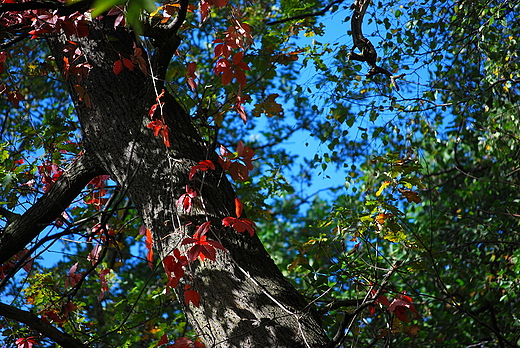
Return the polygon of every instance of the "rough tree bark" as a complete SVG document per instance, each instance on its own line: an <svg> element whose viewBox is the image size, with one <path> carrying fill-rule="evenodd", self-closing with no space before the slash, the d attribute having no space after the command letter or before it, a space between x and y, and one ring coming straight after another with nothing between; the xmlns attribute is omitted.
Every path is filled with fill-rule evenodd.
<svg viewBox="0 0 520 348"><path fill-rule="evenodd" d="M87 37L78 40L83 57L75 63L88 62L91 67L88 76L80 79L70 75L66 80L82 127L84 150L97 163L89 173L107 172L119 185L136 207L152 234L159 257L163 258L179 246L185 232L192 234L194 227L209 219L218 227L222 218L234 215L234 192L218 164L216 171L209 171L198 177L203 184L201 193L205 211L195 210L190 216L176 210L176 201L185 190L190 167L207 158L217 164L216 155L204 142L192 125L189 115L170 94L166 93L162 99L164 117L169 128L171 146L167 148L160 137L156 138L146 126L149 121L148 112L158 93L151 74L125 69L116 76L112 69L114 62L122 56L129 56L137 43L133 34L122 27L115 30L108 16L104 22L95 23ZM200 307L184 306L185 313L189 321L196 329L206 347L322 347L329 341L308 303L283 276L266 251L257 237L216 227L209 238L218 240L227 248L226 252L218 251L216 261L194 262L184 279L201 295ZM47 40L58 64L63 69L64 46L68 43L66 37L57 36ZM91 106L80 100L75 85L80 85L90 98ZM182 300L184 288L181 283L176 289L178 297ZM11 223L9 233L20 234Z"/></svg>

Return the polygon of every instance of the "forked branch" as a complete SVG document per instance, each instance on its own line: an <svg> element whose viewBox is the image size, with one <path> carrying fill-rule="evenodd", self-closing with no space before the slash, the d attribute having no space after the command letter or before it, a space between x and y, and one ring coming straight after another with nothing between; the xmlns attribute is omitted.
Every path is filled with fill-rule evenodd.
<svg viewBox="0 0 520 348"><path fill-rule="evenodd" d="M36 331L42 334L56 343L65 348L87 348L87 345L83 344L82 342L66 333L59 330L49 323L30 312L22 310L0 302L0 316L2 316L25 324Z"/></svg>
<svg viewBox="0 0 520 348"><path fill-rule="evenodd" d="M4 263L21 250L29 243L46 227L61 215L61 214L78 195L91 179L99 175L106 174L98 165L97 159L85 154L74 161L43 196L23 214L11 221L0 235L0 265Z"/></svg>
<svg viewBox="0 0 520 348"><path fill-rule="evenodd" d="M364 16L371 0L355 0L351 7L354 12L351 21L351 29L354 45L349 56L350 59L369 63L370 69L367 76L371 77L377 74L385 74L390 78L393 85L395 86L396 90L400 90L395 81L395 79L404 76L402 75L395 76L385 68L381 67L376 64L378 55L372 43L362 34L362 25ZM353 53L356 48L360 50L361 54Z"/></svg>

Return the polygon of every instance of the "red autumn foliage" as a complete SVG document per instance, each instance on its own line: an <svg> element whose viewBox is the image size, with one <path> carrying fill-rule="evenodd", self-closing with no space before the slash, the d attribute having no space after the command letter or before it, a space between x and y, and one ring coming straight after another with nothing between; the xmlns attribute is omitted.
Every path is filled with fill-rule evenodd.
<svg viewBox="0 0 520 348"><path fill-rule="evenodd" d="M252 159L255 153L252 149L244 145L242 141L239 141L236 148L237 151L234 153L230 152L226 147L222 146L221 145L220 150L219 163L225 171L226 171L232 176L233 180L247 181L249 176L249 171L253 169Z"/></svg>
<svg viewBox="0 0 520 348"><path fill-rule="evenodd" d="M231 217L227 217L222 220L223 225L228 227L232 227L234 229L239 233L248 232L250 236L253 236L255 232L255 227L256 227L255 223L251 220L246 218L241 217L242 211L243 206L241 202L238 198L235 198L235 204L236 214L237 218Z"/></svg>
<svg viewBox="0 0 520 348"><path fill-rule="evenodd" d="M215 166L213 162L209 160L205 160L198 163L198 164L191 167L189 174L189 180L192 180L195 175L197 172L198 171L206 171L210 169L215 170Z"/></svg>
<svg viewBox="0 0 520 348"><path fill-rule="evenodd" d="M200 296L197 291L194 290L190 288L191 287L187 284L186 283L184 293L184 297L185 305L188 306L190 302L197 307L199 306L200 298Z"/></svg>
<svg viewBox="0 0 520 348"><path fill-rule="evenodd" d="M17 348L32 348L34 344L35 345L39 345L38 344L34 339L36 337L30 336L32 337L23 338L19 338L16 340Z"/></svg>
<svg viewBox="0 0 520 348"><path fill-rule="evenodd" d="M155 138L160 134L166 147L170 147L169 137L168 126L161 121L163 120L157 119L156 120L150 121L147 127L152 129Z"/></svg>
<svg viewBox="0 0 520 348"><path fill-rule="evenodd" d="M375 309L376 309L375 305L378 304L388 306L391 304L390 303L386 296L385 296L381 294L377 296L374 301L374 305L369 306L368 309L371 316L373 316L375 313ZM371 290L371 295L374 296L377 294L377 291L374 289Z"/></svg>
<svg viewBox="0 0 520 348"><path fill-rule="evenodd" d="M98 296L98 301L100 301L104 298L105 294L105 293L109 291L108 285L107 276L110 272L110 269L102 269L99 273L100 282L101 286L100 294Z"/></svg>
<svg viewBox="0 0 520 348"><path fill-rule="evenodd" d="M29 250L25 248L19 252L12 257L12 259L4 263L5 264L0 265L0 280L3 280L8 274L11 270L17 266L17 261L22 260L20 259L25 258L25 256L29 251ZM31 270L33 262L32 258L28 258L25 261L24 265L23 263L23 268L27 273Z"/></svg>
<svg viewBox="0 0 520 348"><path fill-rule="evenodd" d="M212 222L208 221L200 225L195 233L192 237L185 238L180 245L194 244L190 249L187 254L188 260L193 261L199 258L203 261L207 258L215 262L216 253L216 249L226 250L222 244L216 241L212 240L207 240L206 233L209 231L211 223Z"/></svg>
<svg viewBox="0 0 520 348"><path fill-rule="evenodd" d="M191 90L195 90L197 86L197 84L195 81L196 77L195 72L197 67L196 63L192 62L187 65L187 74L186 72L187 82L188 84L191 89Z"/></svg>
<svg viewBox="0 0 520 348"><path fill-rule="evenodd" d="M163 263L164 268L168 277L168 281L166 289L167 295L170 289L171 288L177 288L179 281L184 275L184 271L183 267L188 264L188 260L186 256L181 256L179 249L175 249L173 252L173 255L169 255L164 258Z"/></svg>
<svg viewBox="0 0 520 348"><path fill-rule="evenodd" d="M63 172L63 170L59 168L57 164L46 161L42 165L38 166L38 171L41 178L41 181L44 186L43 189L44 192L47 192L50 188L61 175Z"/></svg>
<svg viewBox="0 0 520 348"><path fill-rule="evenodd" d="M177 201L176 205L178 206L176 207L182 206L183 210L187 213L191 213L190 212L192 208L192 204L193 200L198 194L197 190L187 185L186 186L186 192L183 194L181 196Z"/></svg>
<svg viewBox="0 0 520 348"><path fill-rule="evenodd" d="M407 321L407 309L411 311L416 314L418 313L413 304L411 297L407 296L403 294L399 294L399 299L394 299L389 306L388 310L396 315L399 320L403 321Z"/></svg>
<svg viewBox="0 0 520 348"><path fill-rule="evenodd" d="M230 83L234 78L236 81L243 88L246 84L246 76L244 72L245 71L250 69L246 62L242 62L243 56L243 52L237 52L233 57L232 61L230 61L226 58L222 58L218 60L215 66L214 71L216 75L221 75L222 83L224 86Z"/></svg>
<svg viewBox="0 0 520 348"><path fill-rule="evenodd" d="M83 276L82 274L76 273L77 272L78 262L77 262L69 269L65 282L65 288L72 287L73 287L80 281Z"/></svg>
<svg viewBox="0 0 520 348"><path fill-rule="evenodd" d="M227 5L228 0L200 0L199 7L200 7L201 17L201 22L204 22L209 16L209 14L211 6L213 6L217 8L219 8L223 7Z"/></svg>

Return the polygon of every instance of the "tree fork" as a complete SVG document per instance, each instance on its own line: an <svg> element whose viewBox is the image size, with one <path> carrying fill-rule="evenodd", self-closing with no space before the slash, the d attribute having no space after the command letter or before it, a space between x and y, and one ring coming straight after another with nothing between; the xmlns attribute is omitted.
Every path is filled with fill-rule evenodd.
<svg viewBox="0 0 520 348"><path fill-rule="evenodd" d="M59 217L72 201L93 178L104 173L101 168L97 165L97 161L88 152L75 159L71 164L46 193L32 206L25 213L10 221L6 228L0 235L0 264L4 263L21 250L30 242L46 227Z"/></svg>

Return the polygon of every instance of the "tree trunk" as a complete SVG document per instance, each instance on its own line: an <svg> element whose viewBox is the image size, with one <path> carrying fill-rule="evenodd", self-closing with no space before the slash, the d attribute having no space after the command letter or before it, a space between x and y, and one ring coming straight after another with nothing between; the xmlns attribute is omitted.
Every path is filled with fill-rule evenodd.
<svg viewBox="0 0 520 348"><path fill-rule="evenodd" d="M193 126L189 116L168 92L162 99L164 117L169 129L170 147L165 146L161 137L154 137L151 129L146 127L149 121L148 111L155 102L158 92L154 88L153 79L136 68L133 72L125 68L118 76L111 70L115 61L132 54L135 42L133 34L122 28L115 30L107 24L102 28L91 28L89 36L78 40L83 57L76 62L83 61L91 65L88 77L78 78L69 74L67 82L82 128L85 151L96 158L101 166L119 185L133 203L152 232L155 247L161 259L179 247L187 232L192 234L196 226L209 219L214 227L208 238L219 240L228 251L218 251L216 261L196 261L190 264L182 283L175 289L190 323L194 326L206 347L317 347L325 345L328 340L307 302L283 276L266 251L256 235L240 234L221 226L220 221L225 217L234 215L234 192L218 164L214 151L208 148ZM204 159L211 159L218 169L204 172L204 179L199 172L197 184L203 183L201 190L204 210L196 209L188 215L178 211L175 201L185 192L190 168ZM59 66L62 70L66 37L49 38L49 44ZM201 295L199 308L191 304L185 307L183 299L184 284L188 284ZM79 100L77 84L81 86L90 100L90 104L85 102L85 95Z"/></svg>

